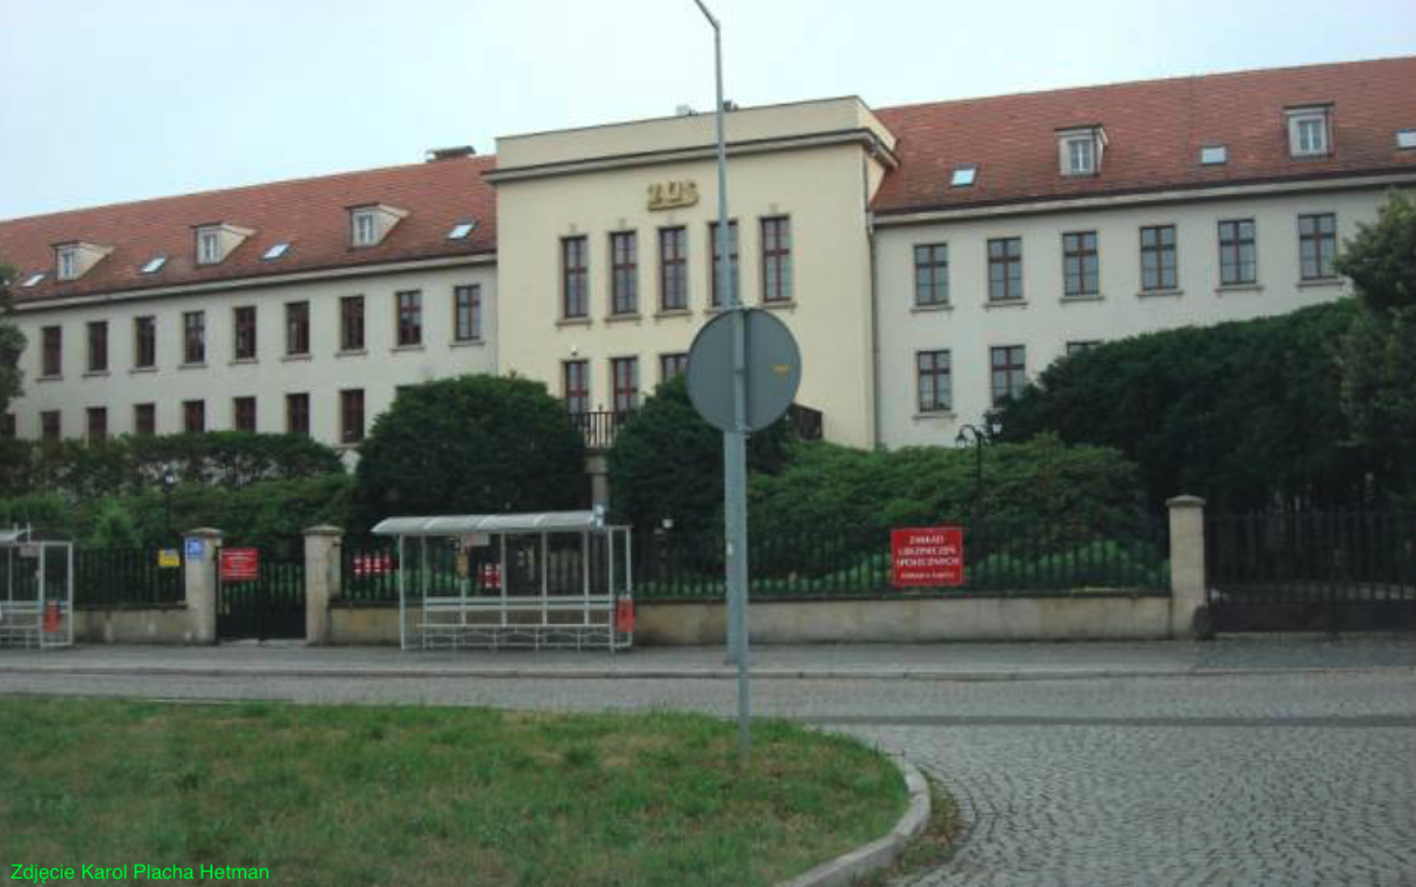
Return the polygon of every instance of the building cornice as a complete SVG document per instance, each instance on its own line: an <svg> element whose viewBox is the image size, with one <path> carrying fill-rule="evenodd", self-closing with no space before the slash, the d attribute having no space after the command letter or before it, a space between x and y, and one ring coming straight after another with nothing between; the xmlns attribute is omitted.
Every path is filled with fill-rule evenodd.
<svg viewBox="0 0 1416 887"><path fill-rule="evenodd" d="M716 146L708 145L624 154L581 160L513 167L501 167L483 174L484 179L494 184L584 173L671 163L710 160L715 157ZM867 127L843 130L729 143L726 150L729 156L745 156L811 148L859 144L890 170L899 166L898 156Z"/></svg>
<svg viewBox="0 0 1416 887"><path fill-rule="evenodd" d="M1108 209L1180 202L1191 202L1348 190L1361 190L1416 182L1416 167L1402 170L1334 176L1314 176L1301 179L1285 178L1216 185L1207 183L1182 187L1171 186L1149 189L1063 197L1047 196L990 203L982 202L965 206L872 211L875 227L896 227L947 221Z"/></svg>
<svg viewBox="0 0 1416 887"><path fill-rule="evenodd" d="M379 276L416 271L495 264L496 252L487 252L469 255L451 256L358 265L344 265L277 274L155 287L61 297L48 297L27 301L16 300L12 305L16 314L22 313L161 298L174 297L332 280L339 280L363 276Z"/></svg>

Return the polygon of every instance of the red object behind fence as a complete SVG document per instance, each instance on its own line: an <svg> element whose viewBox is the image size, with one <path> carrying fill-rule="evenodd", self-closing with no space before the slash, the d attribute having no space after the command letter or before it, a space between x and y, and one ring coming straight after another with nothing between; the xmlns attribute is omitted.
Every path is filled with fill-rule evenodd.
<svg viewBox="0 0 1416 887"><path fill-rule="evenodd" d="M252 581L257 580L259 572L259 550L254 548L222 548L220 554L220 577L222 581Z"/></svg>
<svg viewBox="0 0 1416 887"><path fill-rule="evenodd" d="M940 587L959 586L964 583L964 565L963 532L961 527L930 527L926 528L901 528L892 530L892 553L893 571L892 582L895 587Z"/></svg>
<svg viewBox="0 0 1416 887"><path fill-rule="evenodd" d="M58 602L51 600L46 603L43 624L43 629L45 633L51 634L58 633L60 629L60 610Z"/></svg>
<svg viewBox="0 0 1416 887"><path fill-rule="evenodd" d="M635 626L635 613L633 599L620 599L617 604L615 618L615 630L622 633L633 633Z"/></svg>

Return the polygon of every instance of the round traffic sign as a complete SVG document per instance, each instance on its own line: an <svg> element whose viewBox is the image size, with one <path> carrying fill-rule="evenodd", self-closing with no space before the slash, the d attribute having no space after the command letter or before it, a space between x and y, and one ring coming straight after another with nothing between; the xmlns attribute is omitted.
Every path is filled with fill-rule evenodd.
<svg viewBox="0 0 1416 887"><path fill-rule="evenodd" d="M743 325L746 402L744 431L757 431L772 425L783 415L795 398L801 380L801 357L798 345L787 326L770 312L758 308L725 311L702 328L696 336L689 354L687 375L690 397L696 409L708 422L723 431L735 431L734 402L734 340L736 323Z"/></svg>

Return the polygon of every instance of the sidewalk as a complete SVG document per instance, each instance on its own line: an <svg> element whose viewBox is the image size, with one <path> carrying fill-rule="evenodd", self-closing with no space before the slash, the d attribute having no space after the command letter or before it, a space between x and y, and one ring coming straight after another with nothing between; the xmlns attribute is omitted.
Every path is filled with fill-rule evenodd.
<svg viewBox="0 0 1416 887"><path fill-rule="evenodd" d="M759 679L1047 680L1114 677L1169 677L1386 668L1416 669L1416 636L1395 634L1332 637L1315 635L1268 635L1231 637L1212 642L1053 643L901 645L758 646L751 651L752 674ZM720 648L651 647L621 653L558 651L469 651L407 652L385 647L305 647L297 642L245 643L206 647L89 645L55 652L0 650L0 674L24 674L320 677L458 677L570 679L722 679L736 675Z"/></svg>

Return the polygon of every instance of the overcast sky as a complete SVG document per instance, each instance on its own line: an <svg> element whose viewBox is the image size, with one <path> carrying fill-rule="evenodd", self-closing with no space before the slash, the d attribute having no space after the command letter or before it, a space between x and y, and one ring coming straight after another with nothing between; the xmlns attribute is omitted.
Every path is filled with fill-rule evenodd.
<svg viewBox="0 0 1416 887"><path fill-rule="evenodd" d="M0 62L0 218L360 168L422 161L425 148L469 143L489 154L495 136L667 114L684 102L705 111L712 107L711 34L691 0L251 0L227 5L165 0L2 0L0 26L7 39ZM724 22L728 97L744 105L856 93L875 106L1218 71L1416 54L1416 1L1399 0L710 0Z"/></svg>

